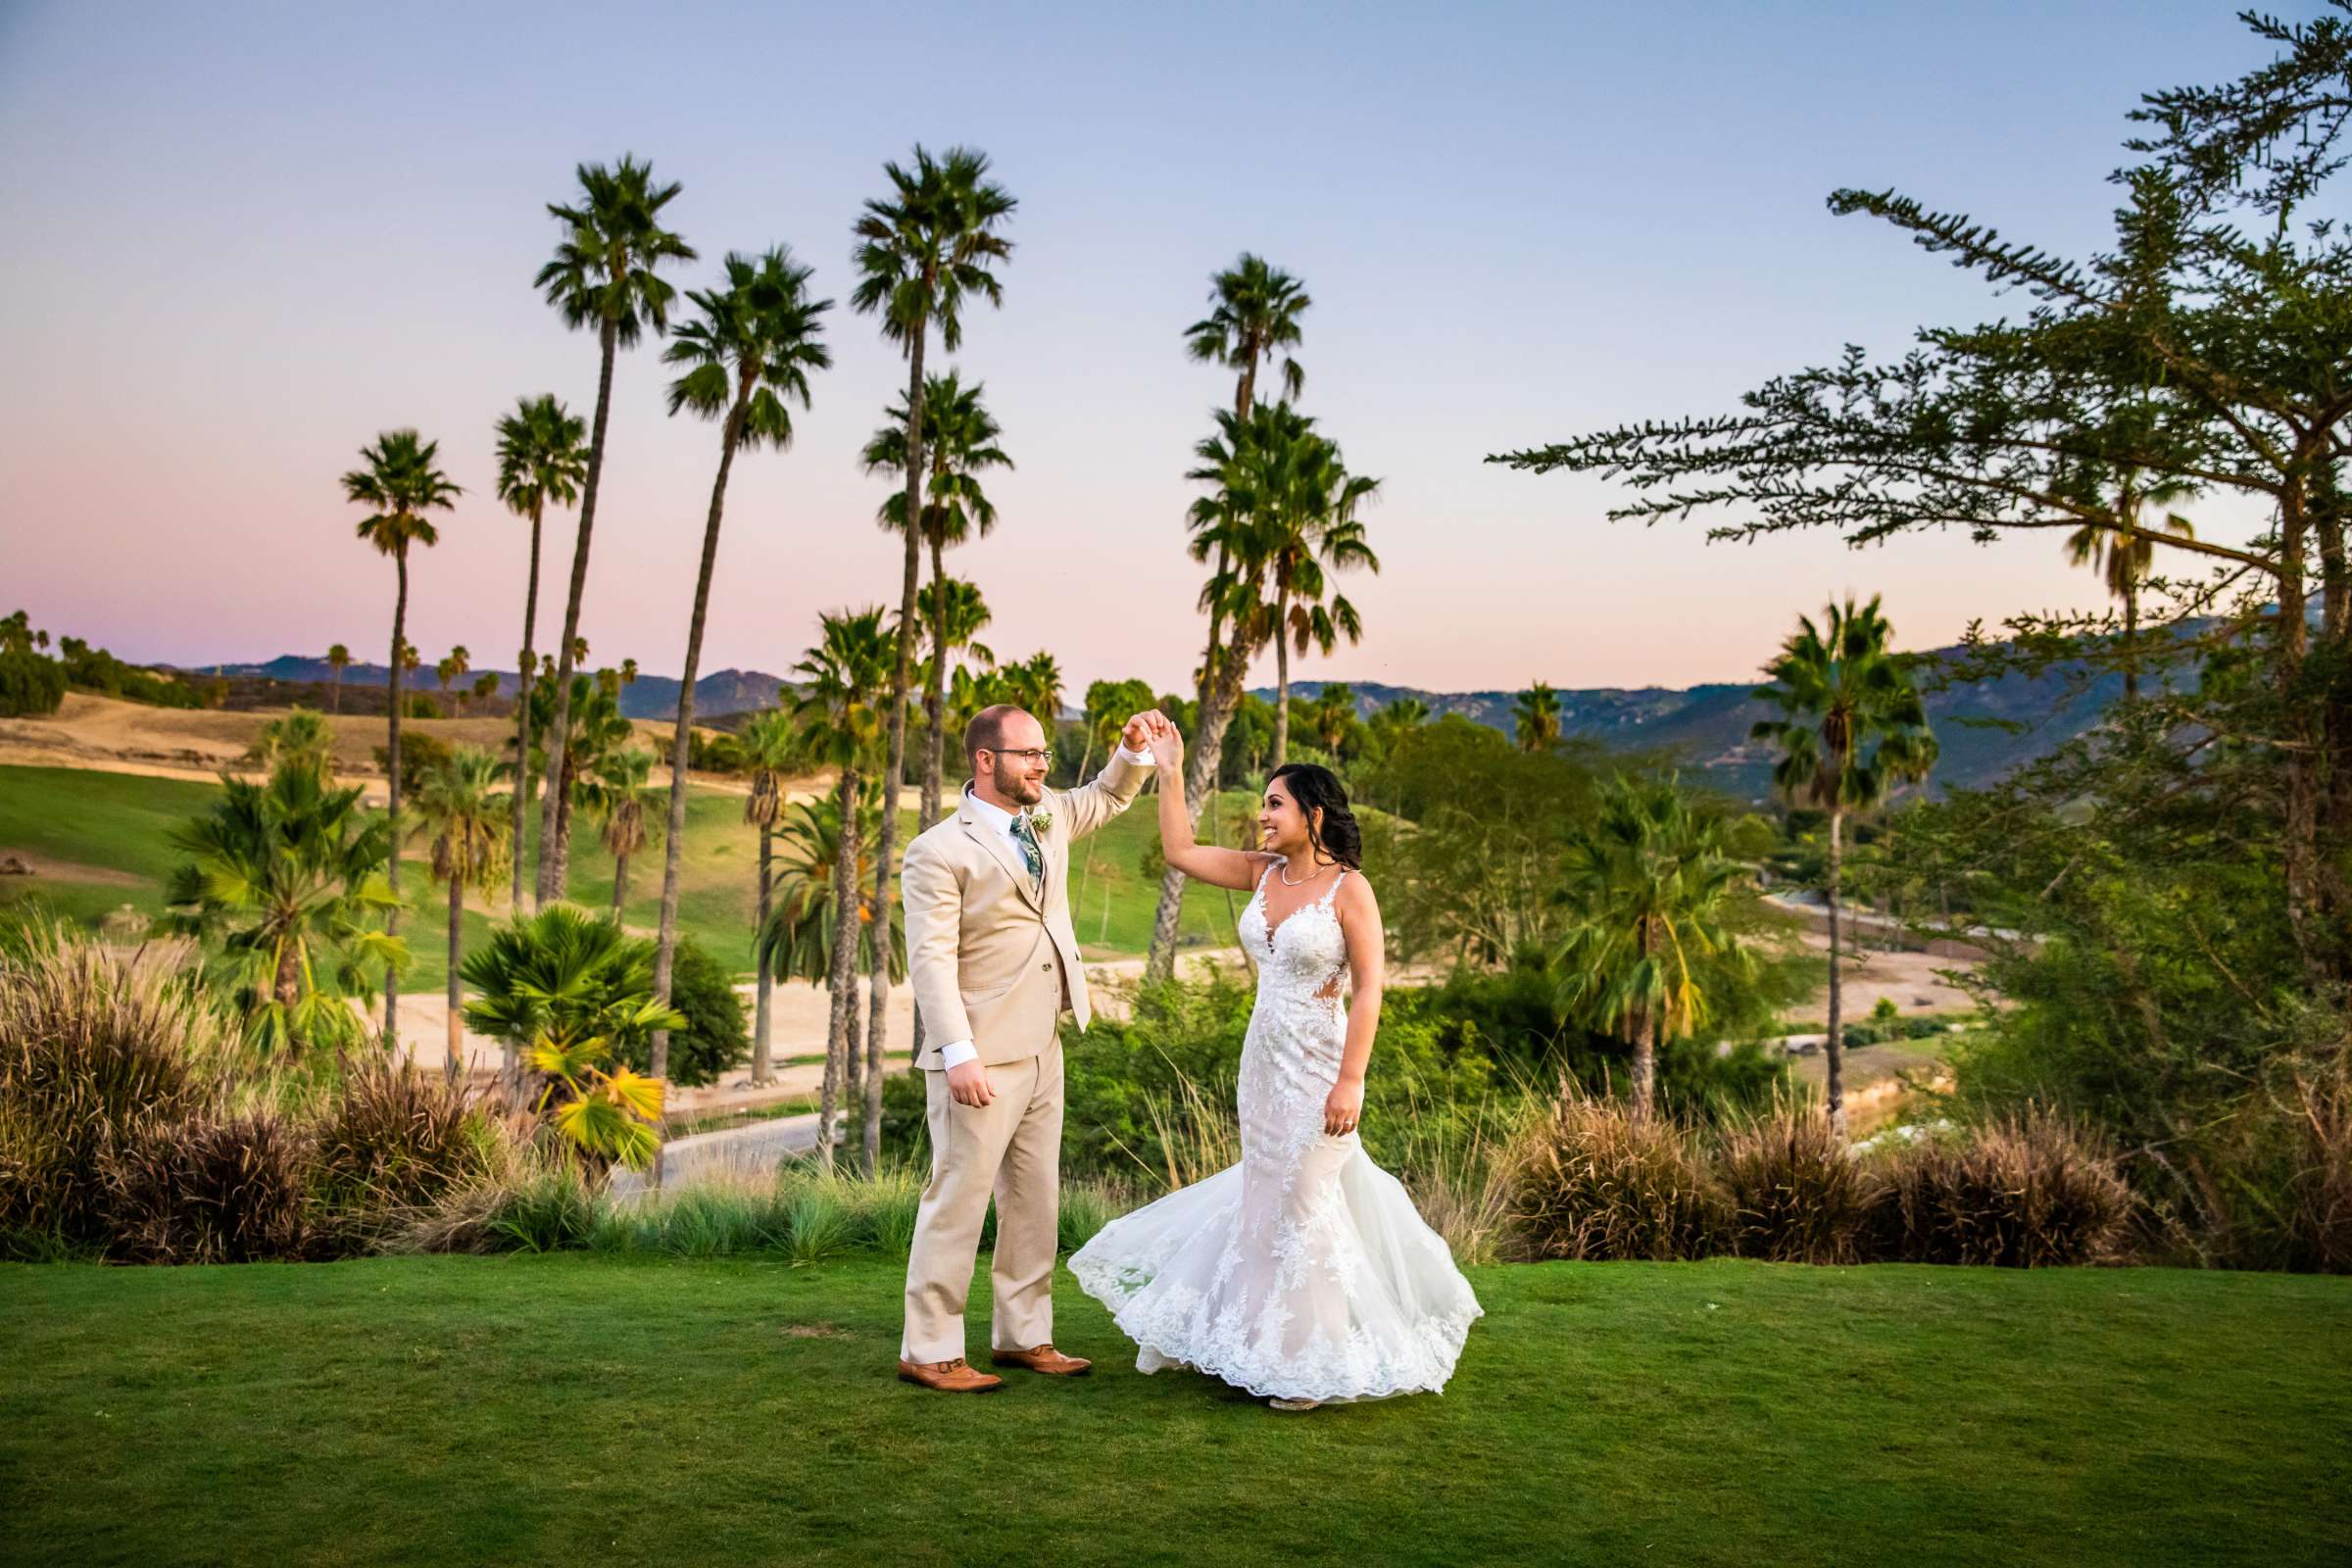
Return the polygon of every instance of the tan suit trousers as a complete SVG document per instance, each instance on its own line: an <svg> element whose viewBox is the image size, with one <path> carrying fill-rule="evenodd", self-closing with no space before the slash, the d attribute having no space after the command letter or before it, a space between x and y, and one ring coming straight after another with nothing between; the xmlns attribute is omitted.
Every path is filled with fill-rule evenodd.
<svg viewBox="0 0 2352 1568"><path fill-rule="evenodd" d="M964 1312L988 1203L994 1196L998 1217L991 1277L993 1300L992 1348L1026 1349L1053 1340L1052 1285L1058 1251L1058 1164L1063 1119L1063 1051L1057 1038L1038 1055L987 1068L995 1099L984 1108L955 1102L942 1070L925 1071L928 1127L933 1152L932 1174L922 1196L907 1270L902 1357L916 1362L940 1362L966 1356Z"/></svg>

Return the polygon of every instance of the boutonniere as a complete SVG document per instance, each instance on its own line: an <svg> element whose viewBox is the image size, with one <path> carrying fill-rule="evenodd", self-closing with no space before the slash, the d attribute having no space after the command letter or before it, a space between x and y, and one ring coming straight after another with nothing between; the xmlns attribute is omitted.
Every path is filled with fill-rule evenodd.
<svg viewBox="0 0 2352 1568"><path fill-rule="evenodd" d="M1051 811L1032 811L1028 818L1034 832L1041 835L1050 830L1054 820Z"/></svg>

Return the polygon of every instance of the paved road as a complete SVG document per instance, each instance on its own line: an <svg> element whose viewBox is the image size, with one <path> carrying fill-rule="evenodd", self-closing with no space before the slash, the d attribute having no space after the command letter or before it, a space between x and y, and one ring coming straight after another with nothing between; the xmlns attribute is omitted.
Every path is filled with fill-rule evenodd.
<svg viewBox="0 0 2352 1568"><path fill-rule="evenodd" d="M672 1188L721 1172L765 1177L786 1159L808 1152L816 1146L818 1115L813 1112L751 1123L741 1127L674 1139L663 1150L661 1171L662 1185ZM652 1174L616 1169L612 1173L612 1192L617 1197L639 1192L651 1185Z"/></svg>

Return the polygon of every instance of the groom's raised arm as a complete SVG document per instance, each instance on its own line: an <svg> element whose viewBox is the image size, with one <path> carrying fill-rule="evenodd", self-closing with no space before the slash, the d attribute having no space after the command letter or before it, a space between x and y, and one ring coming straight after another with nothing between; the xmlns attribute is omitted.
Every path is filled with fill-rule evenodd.
<svg viewBox="0 0 2352 1568"><path fill-rule="evenodd" d="M1089 834L1128 808L1152 774L1154 765L1150 750L1150 720L1158 717L1156 710L1132 716L1124 728L1120 744L1097 777L1061 794L1062 804L1068 819L1068 836L1073 839Z"/></svg>
<svg viewBox="0 0 2352 1568"><path fill-rule="evenodd" d="M902 867L901 884L907 948L908 972L915 1002L930 1039L940 1042L969 1042L974 1038L959 995L959 964L961 889L952 867L919 838L908 846Z"/></svg>

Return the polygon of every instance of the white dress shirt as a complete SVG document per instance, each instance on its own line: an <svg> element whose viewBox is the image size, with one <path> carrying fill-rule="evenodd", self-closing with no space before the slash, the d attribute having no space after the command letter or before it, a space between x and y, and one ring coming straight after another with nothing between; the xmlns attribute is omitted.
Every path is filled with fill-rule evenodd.
<svg viewBox="0 0 2352 1568"><path fill-rule="evenodd" d="M1016 820L1029 814L1027 808L1017 815L982 798L967 788L965 795L981 821L999 834L1010 849L1016 861L1025 865L1026 858L1014 830ZM946 1044L940 1047L943 1068L951 1069L977 1056L976 1046L968 1039ZM1136 765L1152 766L1155 760L1147 752L1133 752L1122 745L1116 752L1117 760Z"/></svg>

